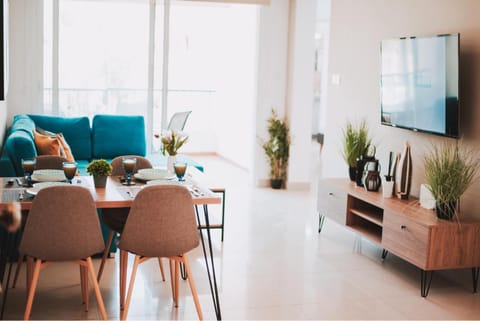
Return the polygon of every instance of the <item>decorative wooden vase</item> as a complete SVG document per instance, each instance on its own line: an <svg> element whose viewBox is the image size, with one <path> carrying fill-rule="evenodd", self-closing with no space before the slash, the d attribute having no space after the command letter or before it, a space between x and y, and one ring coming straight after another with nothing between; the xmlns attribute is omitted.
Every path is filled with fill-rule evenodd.
<svg viewBox="0 0 480 321"><path fill-rule="evenodd" d="M398 154L396 160L394 168L395 178L395 193L398 198L404 199L408 199L410 192L411 187L412 169L412 162L410 144L406 142L404 150L402 154Z"/></svg>

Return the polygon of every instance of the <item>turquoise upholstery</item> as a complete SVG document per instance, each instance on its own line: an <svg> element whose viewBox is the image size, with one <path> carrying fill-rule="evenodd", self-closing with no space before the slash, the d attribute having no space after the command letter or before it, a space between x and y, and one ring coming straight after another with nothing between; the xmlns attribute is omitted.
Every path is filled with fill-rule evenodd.
<svg viewBox="0 0 480 321"><path fill-rule="evenodd" d="M92 148L90 122L88 117L75 117L71 118L65 117L46 115L27 115L34 121L35 126L54 133L62 133L69 145L75 159L85 159L87 160L92 158Z"/></svg>
<svg viewBox="0 0 480 321"><path fill-rule="evenodd" d="M144 117L140 116L124 116L102 115L97 115L93 117L92 126L93 158L112 159L121 155L133 155L146 156L146 143Z"/></svg>

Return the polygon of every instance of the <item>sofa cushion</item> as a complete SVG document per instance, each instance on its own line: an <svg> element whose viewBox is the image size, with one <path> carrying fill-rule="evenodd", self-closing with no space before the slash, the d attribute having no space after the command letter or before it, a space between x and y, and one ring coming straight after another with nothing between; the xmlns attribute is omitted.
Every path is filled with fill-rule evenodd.
<svg viewBox="0 0 480 321"><path fill-rule="evenodd" d="M74 117L70 118L57 116L45 115L28 115L34 122L36 126L48 131L55 133L62 133L69 145L75 159L92 159L92 151L91 136L90 123L88 117Z"/></svg>
<svg viewBox="0 0 480 321"><path fill-rule="evenodd" d="M53 137L57 140L60 146L60 156L64 157L70 162L74 162L75 160L70 147L62 133L60 133L56 134L45 130L39 127L37 127L35 131L40 134L48 136ZM38 151L38 147L37 145L37 149Z"/></svg>
<svg viewBox="0 0 480 321"><path fill-rule="evenodd" d="M9 133L12 133L20 130L25 132L29 134L31 139L34 140L33 131L35 128L36 127L34 122L31 118L26 115L15 115L13 121L12 125L10 129Z"/></svg>
<svg viewBox="0 0 480 321"><path fill-rule="evenodd" d="M38 155L49 155L62 156L64 155L63 148L60 143L56 135L45 135L35 130L34 133L34 140Z"/></svg>
<svg viewBox="0 0 480 321"><path fill-rule="evenodd" d="M8 157L12 163L14 168L17 175L23 175L23 170L21 164L21 158L27 158L36 157L37 155L36 148L34 142L32 133L24 130L16 130L9 135L6 140L4 146L4 156Z"/></svg>
<svg viewBox="0 0 480 321"><path fill-rule="evenodd" d="M146 147L145 126L143 116L129 116L107 115L97 115L93 117L92 126L93 158L101 158L112 159L118 156L125 155L133 155L146 156Z"/></svg>

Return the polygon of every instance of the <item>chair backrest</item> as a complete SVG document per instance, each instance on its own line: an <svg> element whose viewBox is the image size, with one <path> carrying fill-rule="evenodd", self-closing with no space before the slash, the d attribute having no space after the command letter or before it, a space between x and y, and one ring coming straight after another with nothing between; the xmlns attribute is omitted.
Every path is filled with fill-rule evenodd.
<svg viewBox="0 0 480 321"><path fill-rule="evenodd" d="M167 128L168 130L181 131L184 129L187 120L191 112L192 111L187 111L183 112L180 112L176 113L172 116L170 120Z"/></svg>
<svg viewBox="0 0 480 321"><path fill-rule="evenodd" d="M47 169L63 169L63 162L67 162L67 160L65 157L53 155L40 155L36 157L36 164L35 168L36 170Z"/></svg>
<svg viewBox="0 0 480 321"><path fill-rule="evenodd" d="M123 156L119 156L113 159L111 163L112 167L112 175L117 176L124 175L125 173L122 163L122 158L127 157L132 158L136 158L136 167L134 173L138 172L138 170L147 168L151 168L153 167L150 161L146 158L141 156L133 155L125 155Z"/></svg>
<svg viewBox="0 0 480 321"><path fill-rule="evenodd" d="M100 252L104 249L104 243L96 210L93 197L90 191L82 186L53 186L40 190L34 199L28 216L19 250L26 255L48 261L65 261L86 258Z"/></svg>
<svg viewBox="0 0 480 321"><path fill-rule="evenodd" d="M199 238L192 199L190 192L184 187L176 185L154 185L143 188L136 196L125 225L119 245L120 248L139 255L150 257L167 257L183 254L198 246L199 242Z"/></svg>

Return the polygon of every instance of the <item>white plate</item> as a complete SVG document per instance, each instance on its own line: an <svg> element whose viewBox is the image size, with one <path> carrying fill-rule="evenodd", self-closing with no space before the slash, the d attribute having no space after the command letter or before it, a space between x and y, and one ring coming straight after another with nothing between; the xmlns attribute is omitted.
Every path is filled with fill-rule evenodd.
<svg viewBox="0 0 480 321"><path fill-rule="evenodd" d="M48 187L54 186L69 185L70 187L70 184L63 182L43 182L34 184L32 188L25 189L28 194L35 195L41 190Z"/></svg>
<svg viewBox="0 0 480 321"><path fill-rule="evenodd" d="M179 185L188 188L188 184L187 184L183 181L184 182L180 182L175 180L167 180L161 179L163 180L151 180L146 183L148 185Z"/></svg>
<svg viewBox="0 0 480 321"><path fill-rule="evenodd" d="M33 181L42 182L54 182L65 181L66 179L65 175L63 170L48 169L44 169L42 170L35 170L31 176Z"/></svg>
<svg viewBox="0 0 480 321"><path fill-rule="evenodd" d="M134 177L141 180L156 180L160 179L167 180L175 179L176 178L175 174L173 174L162 169L143 169L138 171L138 173L134 174Z"/></svg>

